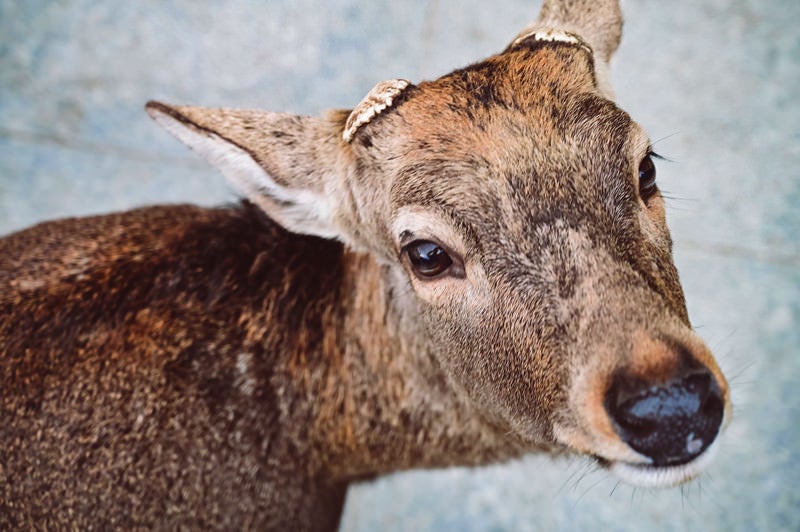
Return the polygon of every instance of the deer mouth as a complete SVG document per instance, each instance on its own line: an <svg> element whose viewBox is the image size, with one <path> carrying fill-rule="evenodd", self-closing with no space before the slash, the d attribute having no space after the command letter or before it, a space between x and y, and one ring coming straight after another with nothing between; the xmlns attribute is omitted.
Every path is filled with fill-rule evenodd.
<svg viewBox="0 0 800 532"><path fill-rule="evenodd" d="M669 465L636 464L622 461L601 461L615 476L628 483L638 487L673 487L693 479L700 475L714 459L718 447L716 441L690 461L681 464Z"/></svg>

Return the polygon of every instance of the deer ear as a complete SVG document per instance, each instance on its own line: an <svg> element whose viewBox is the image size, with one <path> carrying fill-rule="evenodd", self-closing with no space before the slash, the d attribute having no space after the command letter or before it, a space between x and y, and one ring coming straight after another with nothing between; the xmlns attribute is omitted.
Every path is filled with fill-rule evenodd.
<svg viewBox="0 0 800 532"><path fill-rule="evenodd" d="M621 39L623 20L618 0L544 0L538 19L522 31L513 42L511 46L523 39L540 34L544 40L558 40L563 41L577 37L575 44L587 45L593 53L599 88L610 95L611 91L608 81L608 63L618 47Z"/></svg>
<svg viewBox="0 0 800 532"><path fill-rule="evenodd" d="M145 106L148 114L158 123L222 172L238 192L260 207L272 218L290 231L347 241L337 222L340 217L338 212L336 163L341 145L342 124L335 124L325 119L253 110L214 109L198 107L174 106L152 101Z"/></svg>

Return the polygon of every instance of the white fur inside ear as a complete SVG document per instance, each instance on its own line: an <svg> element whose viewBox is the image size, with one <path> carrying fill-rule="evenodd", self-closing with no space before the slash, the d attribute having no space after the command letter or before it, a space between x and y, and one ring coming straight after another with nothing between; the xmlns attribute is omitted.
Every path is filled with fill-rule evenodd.
<svg viewBox="0 0 800 532"><path fill-rule="evenodd" d="M356 107L352 111L347 120L343 134L343 138L345 142L351 142L359 129L368 123L376 116L393 105L394 99L404 91L410 84L409 80L401 79L393 79L379 82Z"/></svg>
<svg viewBox="0 0 800 532"><path fill-rule="evenodd" d="M339 235L332 227L333 208L321 195L311 191L300 189L290 189L278 184L248 152L231 142L214 133L180 120L164 112L154 108L147 108L148 113L155 121L214 166L218 168L238 192L261 207L269 216L291 231L319 236L325 238L334 238Z"/></svg>

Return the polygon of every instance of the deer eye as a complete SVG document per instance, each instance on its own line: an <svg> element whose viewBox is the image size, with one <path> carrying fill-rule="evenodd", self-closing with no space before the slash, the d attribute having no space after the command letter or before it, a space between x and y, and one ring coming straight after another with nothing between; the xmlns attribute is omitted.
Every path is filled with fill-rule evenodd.
<svg viewBox="0 0 800 532"><path fill-rule="evenodd" d="M402 248L402 253L407 257L412 269L417 276L422 279L428 279L436 277L447 271L453 264L453 260L445 250L438 244L434 242L426 240L417 240L408 244Z"/></svg>
<svg viewBox="0 0 800 532"><path fill-rule="evenodd" d="M651 154L647 154L641 161L638 169L639 185L639 193L641 198L646 201L656 192L656 168L652 158Z"/></svg>

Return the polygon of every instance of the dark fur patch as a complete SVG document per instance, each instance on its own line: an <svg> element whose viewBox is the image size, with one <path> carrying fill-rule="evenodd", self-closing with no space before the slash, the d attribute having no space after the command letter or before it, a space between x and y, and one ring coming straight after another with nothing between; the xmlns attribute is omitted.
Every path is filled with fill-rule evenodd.
<svg viewBox="0 0 800 532"><path fill-rule="evenodd" d="M288 475L270 461L271 449L282 444L285 427L312 424L307 406L283 415L281 405L291 404L279 361L297 351L312 365L315 358L324 357L323 332L331 329L330 312L337 307L343 264L343 248L337 242L289 234L248 203L236 208L156 207L107 216L43 224L0 239L0 383L0 437L4 467L0 476L0 502L21 500L22 491L38 492L42 496L0 516L0 524L19 524L14 515L37 522L57 509L75 511L76 519L91 515L95 523L111 523L121 515L125 501L140 501L134 522L189 523L185 514L173 522L164 509L171 504L187 504L199 510L206 496L249 508L244 514L217 507L229 524L277 522L271 508L287 505L280 498L306 496L276 478L304 478L308 462ZM69 497L61 497L60 479L77 475L87 480L70 488ZM200 489L192 475L203 471L209 486ZM169 500L191 494L195 502ZM148 484L135 484L139 474ZM169 458L176 445L181 453ZM212 515L210 508L196 515Z"/></svg>

